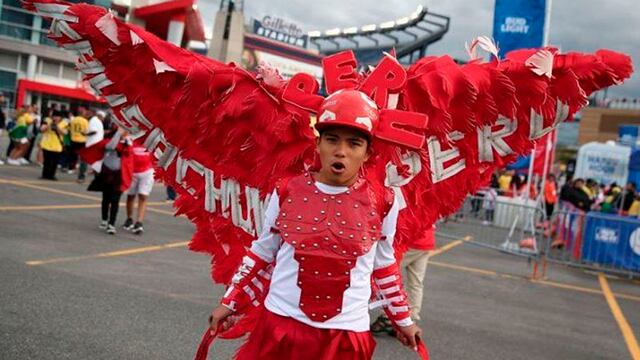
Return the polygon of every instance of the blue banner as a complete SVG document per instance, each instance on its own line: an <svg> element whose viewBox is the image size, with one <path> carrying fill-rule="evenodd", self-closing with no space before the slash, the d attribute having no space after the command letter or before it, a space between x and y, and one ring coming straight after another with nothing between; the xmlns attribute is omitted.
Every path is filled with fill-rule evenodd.
<svg viewBox="0 0 640 360"><path fill-rule="evenodd" d="M495 5L493 29L493 36L499 48L499 55L502 59L506 53L513 50L524 48L534 48L543 46L545 21L545 0L496 0Z"/></svg>
<svg viewBox="0 0 640 360"><path fill-rule="evenodd" d="M638 139L639 131L640 127L637 125L619 125L618 131L619 135L619 139L618 139L621 144L633 147L635 146Z"/></svg>
<svg viewBox="0 0 640 360"><path fill-rule="evenodd" d="M584 239L582 249L582 260L586 262L612 266L619 269L630 270L636 272L640 271L640 221L636 218L605 214L591 212L587 214L584 230Z"/></svg>

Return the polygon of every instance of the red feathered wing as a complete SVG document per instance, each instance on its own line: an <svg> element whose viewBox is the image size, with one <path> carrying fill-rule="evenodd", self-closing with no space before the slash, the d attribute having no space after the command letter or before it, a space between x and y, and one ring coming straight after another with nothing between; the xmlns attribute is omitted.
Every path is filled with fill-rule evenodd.
<svg viewBox="0 0 640 360"><path fill-rule="evenodd" d="M617 84L629 77L632 71L631 59L626 55L603 49L593 54L570 53L560 54L552 48L513 51L504 60L487 63L473 62L459 66L448 56L423 58L409 68L407 84L400 94L399 109L423 113L429 117L428 126L425 132L426 144L422 151L401 151L404 164L392 169L404 169L405 177L397 177L407 207L401 211L398 224L397 246L404 250L420 234L429 229L436 220L457 210L466 196L487 184L493 171L515 160L518 155L528 154L537 139L550 131L560 122L570 118L587 103L587 98L593 91Z"/></svg>
<svg viewBox="0 0 640 360"><path fill-rule="evenodd" d="M184 214L196 224L197 229L190 244L192 250L212 254L212 277L217 283L228 283L251 242L260 231L264 206L278 179L303 172L305 160L312 158L314 143L309 114L279 100L285 81L273 74L267 79L260 79L233 64L228 65L177 47L160 39L136 26L122 22L102 8L85 4L73 4L59 1L24 2L25 7L53 20L50 37L62 47L79 52L78 68L92 87L105 97L121 125L153 152L158 160L158 177L186 196L178 197L176 204L178 214Z"/></svg>

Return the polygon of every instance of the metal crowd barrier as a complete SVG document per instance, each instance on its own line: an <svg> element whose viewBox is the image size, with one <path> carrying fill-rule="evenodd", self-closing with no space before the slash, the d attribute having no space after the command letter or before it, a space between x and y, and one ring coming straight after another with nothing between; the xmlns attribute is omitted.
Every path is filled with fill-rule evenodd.
<svg viewBox="0 0 640 360"><path fill-rule="evenodd" d="M494 249L515 255L531 258L539 257L544 246L542 229L537 225L545 218L542 210L536 207L533 201L503 197L491 198L480 195L468 197L458 211L454 214L442 219L437 226L437 234L443 238L460 239L468 237L470 243Z"/></svg>
<svg viewBox="0 0 640 360"><path fill-rule="evenodd" d="M546 244L544 252L544 261L572 266L590 270L607 272L630 278L640 277L640 220L636 218L593 212L586 213L569 206L562 206L553 215L545 230Z"/></svg>
<svg viewBox="0 0 640 360"><path fill-rule="evenodd" d="M463 239L473 244L497 250L501 252L524 257L534 264L532 277L545 276L547 263L555 263L590 270L607 272L631 278L640 278L640 219L594 212L586 213L568 204L560 204L549 220L541 207L537 206L535 201L520 198L494 197L476 195L468 197L457 212L440 220L437 226L437 235L442 238Z"/></svg>

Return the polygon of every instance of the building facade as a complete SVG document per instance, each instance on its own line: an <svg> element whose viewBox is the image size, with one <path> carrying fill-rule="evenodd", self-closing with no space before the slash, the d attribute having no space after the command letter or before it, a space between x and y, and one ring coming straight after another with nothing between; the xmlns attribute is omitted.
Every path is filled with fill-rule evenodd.
<svg viewBox="0 0 640 360"><path fill-rule="evenodd" d="M11 110L26 105L36 105L41 109L48 108L73 109L80 105L92 107L106 107L104 100L96 96L95 92L81 79L81 74L76 70L75 61L78 54L56 47L54 42L47 37L51 22L38 16L22 8L19 0L0 0L0 90L5 96L5 103L1 105L11 115ZM181 0L159 1L135 0L130 4L108 0L83 0L83 2L111 9L122 19L127 19L145 28L149 31L179 46L185 46L190 41L195 40L204 42L204 29L194 0ZM81 2L76 0L70 2Z"/></svg>
<svg viewBox="0 0 640 360"><path fill-rule="evenodd" d="M35 104L41 108L50 107L57 107L69 109L78 105L96 105L102 103L89 88L83 84L78 73L75 68L75 55L67 51L57 48L53 42L47 36L51 22L21 8L20 0L0 0L0 91L5 95L6 103L2 105L9 110L27 104ZM109 0L90 0L86 2L109 7Z"/></svg>
<svg viewBox="0 0 640 360"><path fill-rule="evenodd" d="M640 109L622 109L594 107L588 107L582 110L582 119L581 117L578 138L578 145L582 145L586 143L596 141L601 142L605 142L609 140L618 140L619 134L619 129L620 125L640 125Z"/></svg>

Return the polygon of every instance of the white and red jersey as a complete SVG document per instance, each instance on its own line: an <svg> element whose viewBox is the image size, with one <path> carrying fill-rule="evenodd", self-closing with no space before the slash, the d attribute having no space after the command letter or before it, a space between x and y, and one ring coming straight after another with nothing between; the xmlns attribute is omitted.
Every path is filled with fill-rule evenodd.
<svg viewBox="0 0 640 360"><path fill-rule="evenodd" d="M134 173L141 173L149 170L154 168L154 159L152 155L144 146L137 145L132 148L133 160L133 169Z"/></svg>
<svg viewBox="0 0 640 360"><path fill-rule="evenodd" d="M392 319L401 327L412 324L402 291L393 246L399 207L392 196L388 204L377 204L374 198L370 203L370 190L364 185L362 192L355 187L332 186L312 181L311 177L299 176L288 181L292 192L274 191L266 210L263 232L253 244L233 283L241 285L229 289L222 303L236 310L239 295L247 297L249 301L257 301L256 292L263 291L263 280L269 277L271 281L264 303L268 310L279 315L293 318L301 322L317 328L368 331L370 325L369 310L372 288L372 274L377 270L384 270L384 277L378 285L390 297L386 304L394 307L398 316ZM257 268L256 262L264 264L275 264L271 275ZM239 279L253 277L250 281Z"/></svg>

